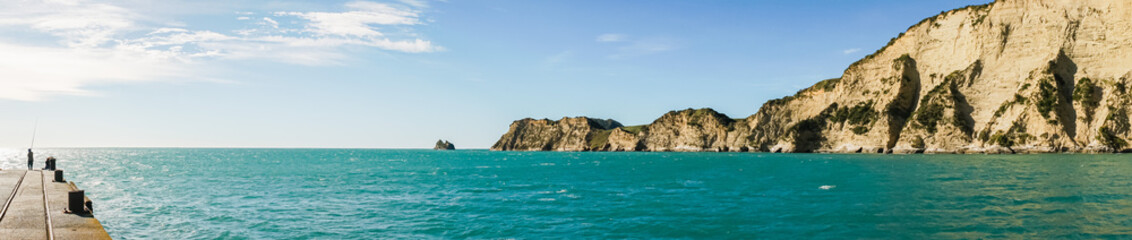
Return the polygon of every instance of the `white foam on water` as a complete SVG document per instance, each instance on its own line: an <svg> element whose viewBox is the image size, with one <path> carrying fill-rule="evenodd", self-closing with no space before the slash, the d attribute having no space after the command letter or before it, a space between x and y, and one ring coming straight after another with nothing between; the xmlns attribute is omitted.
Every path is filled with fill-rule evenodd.
<svg viewBox="0 0 1132 240"><path fill-rule="evenodd" d="M690 180L686 180L681 184L685 187L702 187L704 182L702 181Z"/></svg>
<svg viewBox="0 0 1132 240"><path fill-rule="evenodd" d="M830 190L837 187L835 186L837 185L823 185L818 188L821 190Z"/></svg>

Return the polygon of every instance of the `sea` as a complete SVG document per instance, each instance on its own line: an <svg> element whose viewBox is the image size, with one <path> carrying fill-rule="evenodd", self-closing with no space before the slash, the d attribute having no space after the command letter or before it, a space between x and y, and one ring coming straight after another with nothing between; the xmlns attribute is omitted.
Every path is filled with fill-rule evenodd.
<svg viewBox="0 0 1132 240"><path fill-rule="evenodd" d="M75 181L94 202L94 214L114 239L949 239L1048 238L1061 239L1132 238L1132 155L855 155L740 153L652 153L522 152L353 149L36 149L40 168L44 157L55 156L69 181ZM0 151L7 159L0 168L10 169L27 167L22 149Z"/></svg>

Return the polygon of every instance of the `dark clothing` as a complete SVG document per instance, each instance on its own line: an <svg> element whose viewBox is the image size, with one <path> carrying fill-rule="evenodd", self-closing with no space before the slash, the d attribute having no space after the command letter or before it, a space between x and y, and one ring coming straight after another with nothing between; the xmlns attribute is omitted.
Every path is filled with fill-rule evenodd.
<svg viewBox="0 0 1132 240"><path fill-rule="evenodd" d="M33 154L30 150L28 153L28 169L31 170L33 165Z"/></svg>

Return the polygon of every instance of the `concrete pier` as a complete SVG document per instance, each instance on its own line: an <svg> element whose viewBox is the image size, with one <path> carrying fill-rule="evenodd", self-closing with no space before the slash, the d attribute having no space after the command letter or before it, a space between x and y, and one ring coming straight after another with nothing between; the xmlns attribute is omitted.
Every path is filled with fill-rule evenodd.
<svg viewBox="0 0 1132 240"><path fill-rule="evenodd" d="M54 171L26 170L0 170L0 235L0 239L33 239L37 240L50 239L111 239L99 221L89 212L84 212L82 208L77 211L68 209L68 193L75 189L74 185L63 182L55 182Z"/></svg>

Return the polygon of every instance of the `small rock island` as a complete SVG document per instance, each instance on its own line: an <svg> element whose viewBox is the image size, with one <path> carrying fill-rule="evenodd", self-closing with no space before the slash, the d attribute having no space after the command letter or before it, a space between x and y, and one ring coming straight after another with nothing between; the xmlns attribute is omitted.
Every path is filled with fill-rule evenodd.
<svg viewBox="0 0 1132 240"><path fill-rule="evenodd" d="M455 150L455 146L451 142L444 140L438 140L435 145L433 149L436 150Z"/></svg>

